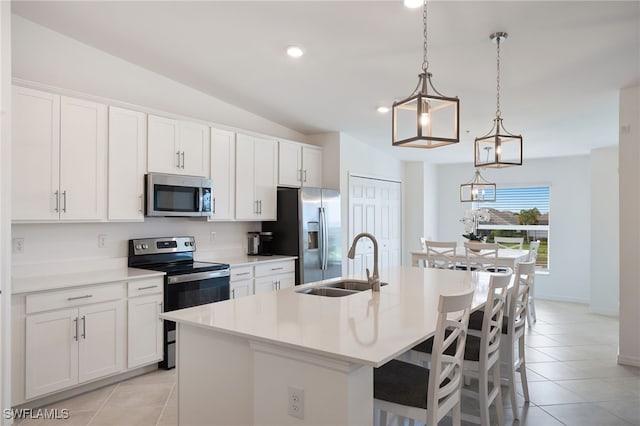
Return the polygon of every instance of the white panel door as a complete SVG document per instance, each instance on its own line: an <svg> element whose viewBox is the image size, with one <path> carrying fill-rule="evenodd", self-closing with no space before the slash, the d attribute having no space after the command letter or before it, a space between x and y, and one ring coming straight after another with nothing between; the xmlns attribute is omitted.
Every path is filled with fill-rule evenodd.
<svg viewBox="0 0 640 426"><path fill-rule="evenodd" d="M255 185L255 197L259 201L258 210L258 215L260 220L275 220L277 215L277 206L276 202L277 192L277 167L278 163L277 154L277 143L273 140L255 138L254 146L255 166L255 175L254 179Z"/></svg>
<svg viewBox="0 0 640 426"><path fill-rule="evenodd" d="M12 220L59 220L59 177L60 143L60 96L31 89L14 86L12 97Z"/></svg>
<svg viewBox="0 0 640 426"><path fill-rule="evenodd" d="M26 398L29 399L68 387L78 383L78 344L77 309L68 309L30 315L26 316L26 356L25 363Z"/></svg>
<svg viewBox="0 0 640 426"><path fill-rule="evenodd" d="M254 147L253 138L242 134L237 134L236 147L236 192L235 196L236 202L236 219L245 220L256 220L257 216L257 200L255 196L254 179L255 174L254 163Z"/></svg>
<svg viewBox="0 0 640 426"><path fill-rule="evenodd" d="M107 105L66 97L61 97L60 152L60 177L61 205L60 220L97 220L106 219L107 173Z"/></svg>
<svg viewBox="0 0 640 426"><path fill-rule="evenodd" d="M123 300L82 307L78 310L79 332L79 356L78 373L79 381L83 382L118 372L124 370L123 354L125 333Z"/></svg>
<svg viewBox="0 0 640 426"><path fill-rule="evenodd" d="M179 128L176 120L150 115L148 115L148 172L172 173L175 174L180 172L181 158L181 153L179 149Z"/></svg>
<svg viewBox="0 0 640 426"><path fill-rule="evenodd" d="M114 107L109 107L109 117L108 206L108 219L112 221L144 221L144 179L146 163L146 113Z"/></svg>
<svg viewBox="0 0 640 426"><path fill-rule="evenodd" d="M195 123L185 122L180 122L179 142L180 158L180 171L177 173L193 176L200 176L209 177L209 152L208 148L209 142L209 127Z"/></svg>
<svg viewBox="0 0 640 426"><path fill-rule="evenodd" d="M297 143L283 141L279 141L278 144L278 184L281 186L300 187L302 183L302 177L303 173L302 166L302 146Z"/></svg>
<svg viewBox="0 0 640 426"><path fill-rule="evenodd" d="M163 350L162 346L163 340L163 325L162 321L159 317L162 307L162 294L131 298L128 301L128 357L127 364L128 368L132 368L153 362L161 360L163 356Z"/></svg>
<svg viewBox="0 0 640 426"><path fill-rule="evenodd" d="M303 182L303 186L310 187L322 187L323 159L323 152L321 148L306 146L302 146L303 172L302 176Z"/></svg>
<svg viewBox="0 0 640 426"><path fill-rule="evenodd" d="M253 294L253 279L248 279L250 280L245 280L233 282L230 283L230 298L233 299L246 296Z"/></svg>
<svg viewBox="0 0 640 426"><path fill-rule="evenodd" d="M212 214L209 220L230 220L234 219L235 211L235 162L236 150L235 133L211 128L211 144L210 175L213 182L213 187Z"/></svg>

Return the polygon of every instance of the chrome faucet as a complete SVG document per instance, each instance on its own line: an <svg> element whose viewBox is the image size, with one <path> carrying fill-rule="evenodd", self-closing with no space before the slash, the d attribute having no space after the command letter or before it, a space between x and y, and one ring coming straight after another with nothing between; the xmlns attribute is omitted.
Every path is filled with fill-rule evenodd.
<svg viewBox="0 0 640 426"><path fill-rule="evenodd" d="M378 266L378 243L374 235L367 233L360 233L355 236L347 256L351 259L354 259L356 247L357 243L361 238L366 237L372 241L374 246L374 266L373 275L370 276L369 268L366 269L367 277L368 282L371 287L372 291L379 292L380 290L380 284Z"/></svg>

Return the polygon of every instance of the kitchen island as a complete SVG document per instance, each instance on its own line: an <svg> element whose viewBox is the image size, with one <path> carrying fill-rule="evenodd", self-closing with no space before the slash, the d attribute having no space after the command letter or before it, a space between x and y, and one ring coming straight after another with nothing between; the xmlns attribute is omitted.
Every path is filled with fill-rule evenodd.
<svg viewBox="0 0 640 426"><path fill-rule="evenodd" d="M402 267L381 271L381 280L387 283L376 293L368 290L341 297L328 297L299 293L304 288L328 284L337 280L329 280L274 292L164 313L161 318L177 322L178 338L177 368L178 414L179 425L371 425L373 421L373 368L381 366L432 335L436 328L438 295L460 293L471 287L476 288L473 307L481 306L486 298L489 276L485 273ZM290 407L291 391L303 400Z"/></svg>

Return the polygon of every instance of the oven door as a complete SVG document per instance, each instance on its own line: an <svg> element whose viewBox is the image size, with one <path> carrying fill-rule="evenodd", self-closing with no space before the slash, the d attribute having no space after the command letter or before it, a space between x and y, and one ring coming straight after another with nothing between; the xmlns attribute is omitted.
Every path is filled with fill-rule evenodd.
<svg viewBox="0 0 640 426"><path fill-rule="evenodd" d="M229 269L221 271L214 271L172 276L165 277L164 310L171 311L206 304L230 299L230 284ZM176 324L172 321L164 321L164 360L160 363L160 367L167 369L175 367L176 339Z"/></svg>

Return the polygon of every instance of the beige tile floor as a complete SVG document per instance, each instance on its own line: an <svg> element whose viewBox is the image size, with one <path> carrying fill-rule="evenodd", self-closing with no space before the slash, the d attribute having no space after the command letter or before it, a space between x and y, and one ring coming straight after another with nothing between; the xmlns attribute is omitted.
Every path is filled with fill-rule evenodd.
<svg viewBox="0 0 640 426"><path fill-rule="evenodd" d="M558 425L593 426L640 425L640 368L624 367L616 364L618 337L618 322L616 318L590 314L586 305L543 301L537 301L538 321L529 331L526 339L530 404L525 405L521 394L518 398L520 422L514 421L507 392L503 391L506 423L522 426L551 426ZM175 370L165 371L160 370L57 403L47 408L67 408L71 414L69 420L25 420L18 423L22 426L69 425L177 425ZM464 399L463 410L477 411L477 402ZM444 419L441 425L450 424L450 420ZM496 421L495 411L491 420Z"/></svg>

